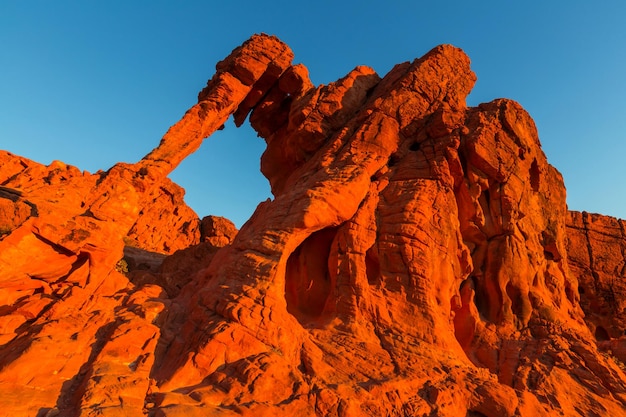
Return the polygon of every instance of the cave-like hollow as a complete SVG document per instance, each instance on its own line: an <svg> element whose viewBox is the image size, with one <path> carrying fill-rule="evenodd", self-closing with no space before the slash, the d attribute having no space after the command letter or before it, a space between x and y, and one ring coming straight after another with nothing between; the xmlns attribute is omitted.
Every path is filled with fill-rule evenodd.
<svg viewBox="0 0 626 417"><path fill-rule="evenodd" d="M287 260L285 278L285 295L288 311L305 326L324 317L325 307L330 296L333 286L328 263L332 244L337 232L337 228L327 228L312 234L299 245L292 253Z"/></svg>

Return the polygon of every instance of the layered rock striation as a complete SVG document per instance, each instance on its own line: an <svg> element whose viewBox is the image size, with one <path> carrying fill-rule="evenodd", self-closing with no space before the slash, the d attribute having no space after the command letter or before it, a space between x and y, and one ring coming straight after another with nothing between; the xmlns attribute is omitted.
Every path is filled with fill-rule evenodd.
<svg viewBox="0 0 626 417"><path fill-rule="evenodd" d="M517 103L502 99L468 109L465 100L476 80L468 57L458 48L442 44L417 60L398 65L382 78L368 67L358 67L333 84L313 86L303 65L293 65L291 50L275 37L257 34L222 61L196 103L145 158L134 164L117 164L108 171L91 175L57 163L27 175L31 162L5 153L0 188L0 279L4 306L0 308L0 380L2 409L25 415L110 416L233 416L237 415L368 416L445 416L626 415L626 378L620 358L624 358L624 224L616 219L567 211L562 175L545 160L533 120ZM181 201L182 193L166 176L232 115L238 126L247 120L267 144L260 168L270 183L274 198L261 203L240 232L224 219L208 218L200 222ZM164 259L140 251L171 252L182 249Z"/></svg>

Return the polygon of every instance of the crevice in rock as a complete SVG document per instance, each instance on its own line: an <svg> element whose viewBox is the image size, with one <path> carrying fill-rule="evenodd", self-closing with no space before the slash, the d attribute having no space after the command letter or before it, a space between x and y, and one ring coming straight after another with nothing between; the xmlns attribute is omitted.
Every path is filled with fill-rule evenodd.
<svg viewBox="0 0 626 417"><path fill-rule="evenodd" d="M376 285L380 283L380 263L377 249L375 244L367 250L365 256L365 263L367 280L370 285Z"/></svg>
<svg viewBox="0 0 626 417"><path fill-rule="evenodd" d="M474 299L474 303L479 313L482 317L486 318L490 317L490 305L488 295L485 291L480 284L480 279L476 276L471 276L467 279L470 280L473 287L476 293Z"/></svg>
<svg viewBox="0 0 626 417"><path fill-rule="evenodd" d="M520 324L526 325L528 317L531 313L532 308L530 305L527 294L523 294L518 287L509 282L507 283L505 291L511 303L510 308L512 314L518 319Z"/></svg>
<svg viewBox="0 0 626 417"><path fill-rule="evenodd" d="M589 269L593 277L594 293L599 294L601 290L598 286L600 281L600 279L595 267L595 256L593 252L593 249L590 238L589 215L587 212L583 212L582 217L584 230L585 242L587 246L587 250L589 259Z"/></svg>
<svg viewBox="0 0 626 417"><path fill-rule="evenodd" d="M479 197L479 202L482 209L485 217L490 216L490 203L491 201L490 192L488 189L484 189Z"/></svg>
<svg viewBox="0 0 626 417"><path fill-rule="evenodd" d="M533 160L530 167L530 183L531 189L535 192L539 192L540 186L540 171L536 159L533 159Z"/></svg>
<svg viewBox="0 0 626 417"><path fill-rule="evenodd" d="M476 411L468 410L466 417L486 417L488 416L478 411Z"/></svg>
<svg viewBox="0 0 626 417"><path fill-rule="evenodd" d="M620 249L622 257L622 267L619 273L620 277L626 277L626 235L625 220L618 220L618 224L620 229L620 234L621 242Z"/></svg>
<svg viewBox="0 0 626 417"><path fill-rule="evenodd" d="M322 318L327 301L331 293L332 287L331 278L328 263L332 244L337 232L337 227L332 227L315 232L304 241L289 257L287 261L285 276L285 296L287 304L287 311L295 317L304 325L316 320Z"/></svg>
<svg viewBox="0 0 626 417"><path fill-rule="evenodd" d="M394 166L400 161L401 157L396 153L394 153L388 158L387 167L391 168L392 167Z"/></svg>
<svg viewBox="0 0 626 417"><path fill-rule="evenodd" d="M557 244L556 233L553 229L555 228L549 226L548 228L541 233L541 243L543 247L544 251L544 255L547 260L552 261L558 262L563 258L559 250Z"/></svg>
<svg viewBox="0 0 626 417"><path fill-rule="evenodd" d="M467 278L460 284L458 301L451 300L451 305L454 312L454 323L455 337L459 344L465 352L470 348L475 334L476 326L476 318L472 313L471 304L473 298L475 303L474 282L472 278Z"/></svg>
<svg viewBox="0 0 626 417"><path fill-rule="evenodd" d="M594 333L595 337L598 342L611 340L607 330L603 327L601 326L597 326Z"/></svg>

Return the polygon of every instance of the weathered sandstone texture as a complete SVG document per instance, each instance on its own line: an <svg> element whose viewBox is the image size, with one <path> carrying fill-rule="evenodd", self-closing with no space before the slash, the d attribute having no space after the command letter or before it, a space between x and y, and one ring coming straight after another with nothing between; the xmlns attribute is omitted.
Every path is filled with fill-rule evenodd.
<svg viewBox="0 0 626 417"><path fill-rule="evenodd" d="M601 350L617 358L623 363L626 363L626 221L614 218L585 212L581 213L571 211L566 223L568 240L567 249L569 266L579 282L580 303L585 315L585 321L595 337Z"/></svg>
<svg viewBox="0 0 626 417"><path fill-rule="evenodd" d="M358 67L333 84L313 86L303 65L293 65L291 50L275 37L257 34L217 65L216 73L199 95L198 102L165 135L158 147L136 164L117 164L106 172L89 174L57 162L46 167L7 153L0 156L0 414L43 416L431 416L626 416L625 269L626 241L623 220L567 211L562 175L545 160L533 120L516 102L501 99L469 109L464 102L475 82L468 57L458 48L439 45L420 59L398 65L382 78L368 67ZM183 191L166 176L232 115L238 126L247 120L267 144L260 168L270 183L274 198L261 203L240 232L224 218L199 219L182 201Z"/></svg>

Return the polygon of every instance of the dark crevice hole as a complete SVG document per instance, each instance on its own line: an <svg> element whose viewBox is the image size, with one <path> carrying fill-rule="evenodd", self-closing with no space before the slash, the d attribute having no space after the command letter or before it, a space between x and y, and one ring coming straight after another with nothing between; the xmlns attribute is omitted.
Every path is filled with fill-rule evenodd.
<svg viewBox="0 0 626 417"><path fill-rule="evenodd" d="M365 257L366 275L367 275L368 283L371 285L377 285L380 281L380 264L378 254L378 252L374 244L374 246L367 250Z"/></svg>
<svg viewBox="0 0 626 417"><path fill-rule="evenodd" d="M392 167L396 165L399 161L400 159L399 155L396 154L392 154L389 158L387 164L388 167Z"/></svg>
<svg viewBox="0 0 626 417"><path fill-rule="evenodd" d="M312 234L289 256L286 267L285 282L285 294L288 312L298 319L302 324L321 317L331 292L332 286L328 263L332 244L337 232L337 228L327 228Z"/></svg>
<svg viewBox="0 0 626 417"><path fill-rule="evenodd" d="M530 171L530 182L531 188L534 192L538 192L540 187L540 171L536 159L534 159L531 164Z"/></svg>
<svg viewBox="0 0 626 417"><path fill-rule="evenodd" d="M606 341L610 340L610 336L605 328L601 326L597 326L595 332L595 337L597 341Z"/></svg>
<svg viewBox="0 0 626 417"><path fill-rule="evenodd" d="M412 151L418 151L420 149L420 145L422 145L418 142L415 142L411 144L409 148L411 152Z"/></svg>
<svg viewBox="0 0 626 417"><path fill-rule="evenodd" d="M489 306L485 291L483 289L479 284L479 280L476 276L472 276L467 280L471 280L471 284L474 289L476 293L473 301L480 315L484 317L489 317Z"/></svg>

